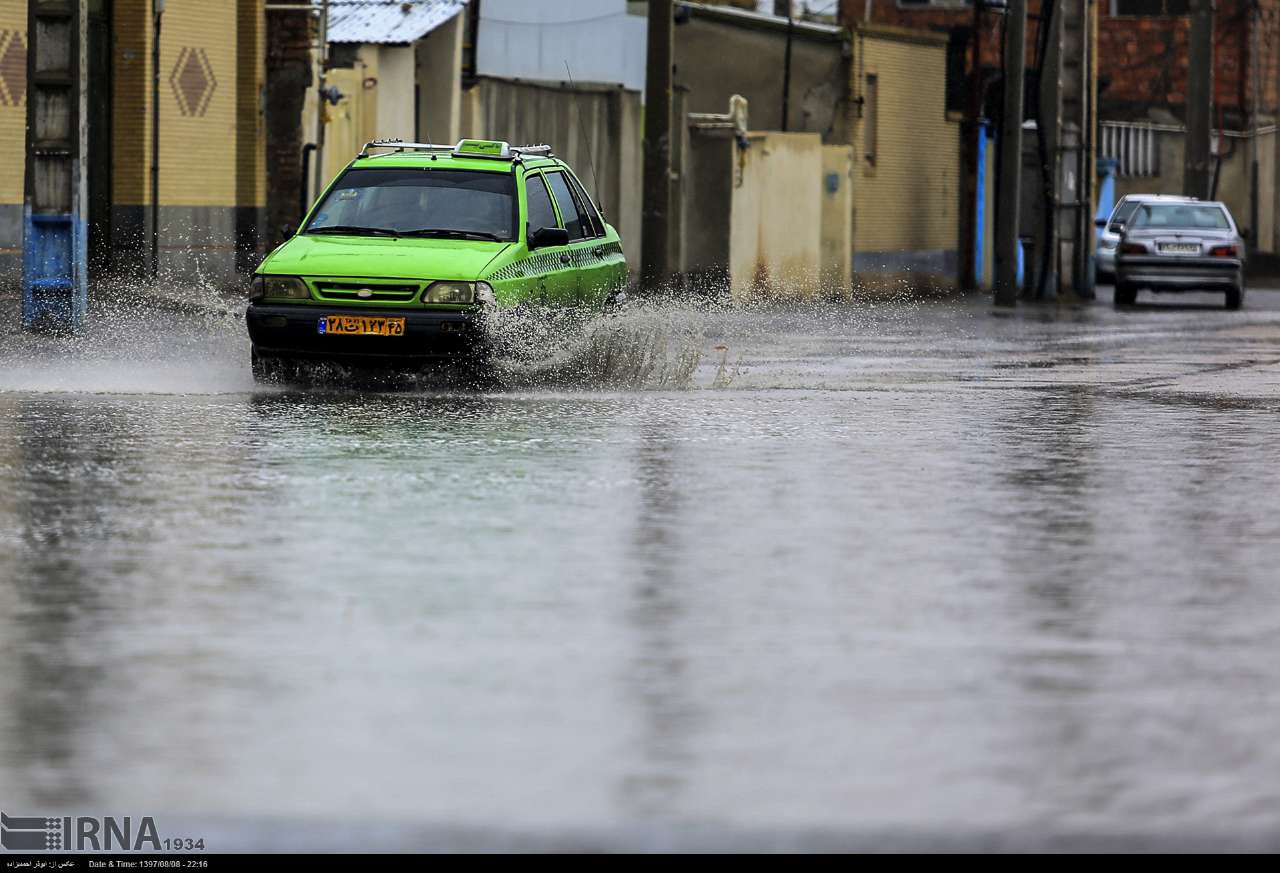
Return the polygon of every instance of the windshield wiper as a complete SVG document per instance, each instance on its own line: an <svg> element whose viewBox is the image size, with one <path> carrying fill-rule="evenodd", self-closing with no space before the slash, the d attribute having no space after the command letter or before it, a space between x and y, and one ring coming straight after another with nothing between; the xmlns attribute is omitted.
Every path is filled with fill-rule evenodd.
<svg viewBox="0 0 1280 873"><path fill-rule="evenodd" d="M334 225L309 228L306 233L313 234L373 235L398 237L402 235L397 231L386 228L345 225Z"/></svg>
<svg viewBox="0 0 1280 873"><path fill-rule="evenodd" d="M492 240L500 242L504 239L496 234L480 231L439 228L423 228L413 230L403 231L400 235L407 236L440 237L447 238Z"/></svg>

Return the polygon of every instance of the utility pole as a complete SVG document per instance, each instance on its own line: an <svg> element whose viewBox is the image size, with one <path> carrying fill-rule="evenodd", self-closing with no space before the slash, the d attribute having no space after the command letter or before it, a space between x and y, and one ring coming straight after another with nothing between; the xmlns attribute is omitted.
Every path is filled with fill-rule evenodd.
<svg viewBox="0 0 1280 873"><path fill-rule="evenodd" d="M1215 0L1191 0L1190 37L1189 41L1190 59L1188 78L1184 188L1184 194L1207 199L1210 195L1211 167L1211 129L1213 106L1214 51L1213 43Z"/></svg>
<svg viewBox="0 0 1280 873"><path fill-rule="evenodd" d="M76 332L82 327L87 308L88 154L88 0L69 0L60 4L30 2L27 6L27 79L25 155L22 323L26 329Z"/></svg>
<svg viewBox="0 0 1280 873"><path fill-rule="evenodd" d="M1046 194L1044 224L1036 249L1041 263L1038 275L1045 278L1044 286L1037 283L1035 295L1066 300L1095 297L1092 285L1091 259L1093 204L1092 164L1089 153L1092 121L1092 46L1090 20L1096 6L1088 0L1056 0L1049 19L1040 21L1046 37L1040 79L1040 131L1044 144Z"/></svg>
<svg viewBox="0 0 1280 873"><path fill-rule="evenodd" d="M159 107L160 85L160 42L162 17L165 10L165 0L153 0L153 10L151 114L151 181L151 277L153 282L159 278L159 201L160 117Z"/></svg>
<svg viewBox="0 0 1280 873"><path fill-rule="evenodd" d="M314 194L312 200L318 199L323 189L325 180L324 174L325 114L325 90L329 58L327 31L329 12L329 0L322 0L319 12L318 30L319 50L319 70L317 79L316 126L314 161Z"/></svg>
<svg viewBox="0 0 1280 873"><path fill-rule="evenodd" d="M1004 63L1003 121L1000 155L996 244L996 277L995 300L997 305L1011 306L1016 304L1018 294L1017 273L1019 238L1019 214L1025 57L1025 34L1028 0L1009 0Z"/></svg>
<svg viewBox="0 0 1280 873"><path fill-rule="evenodd" d="M648 9L647 46L647 63L644 118L644 158L641 278L643 290L653 291L668 280L670 271L669 248L669 229L671 194L671 148L672 64L674 33L672 0L650 0Z"/></svg>

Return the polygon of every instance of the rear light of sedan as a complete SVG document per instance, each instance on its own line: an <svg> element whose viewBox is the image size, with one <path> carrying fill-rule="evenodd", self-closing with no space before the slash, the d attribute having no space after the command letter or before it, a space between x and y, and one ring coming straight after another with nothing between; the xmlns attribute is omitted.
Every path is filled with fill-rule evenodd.
<svg viewBox="0 0 1280 873"><path fill-rule="evenodd" d="M1120 246L1119 251L1120 254L1148 254L1149 251L1146 245L1141 243L1129 242Z"/></svg>
<svg viewBox="0 0 1280 873"><path fill-rule="evenodd" d="M1222 245L1212 247L1209 251L1209 256L1214 257L1234 258L1239 257L1239 251L1237 246L1233 244L1231 245Z"/></svg>

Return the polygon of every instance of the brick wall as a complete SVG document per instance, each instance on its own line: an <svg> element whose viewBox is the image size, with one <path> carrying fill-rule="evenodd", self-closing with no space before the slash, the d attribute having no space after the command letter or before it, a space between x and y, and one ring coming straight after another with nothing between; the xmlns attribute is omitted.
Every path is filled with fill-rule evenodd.
<svg viewBox="0 0 1280 873"><path fill-rule="evenodd" d="M1103 116L1118 119L1142 117L1153 107L1164 107L1180 118L1184 111L1188 69L1188 18L1112 17L1110 0L1102 0L1099 39L1100 78L1106 85L1100 95ZM1280 0L1219 0L1215 28L1215 100L1229 126L1242 127L1244 114L1253 102L1253 78L1259 83L1260 112L1272 116L1280 107ZM899 8L897 0L872 0L871 22L948 32L958 28L972 28L973 13L971 8L935 9ZM997 71L1001 65L1000 48L1001 16L988 13L983 18L983 65ZM1027 32L1029 65L1034 64L1040 0L1030 0ZM841 13L846 24L865 18L866 0L841 0ZM1256 73L1251 76L1251 59L1256 54Z"/></svg>
<svg viewBox="0 0 1280 873"><path fill-rule="evenodd" d="M310 45L315 37L313 16L293 12L273 11L267 13L266 44L266 87L265 92L266 126L265 136L267 240L269 244L279 241L286 228L293 229L301 219L300 192L307 188L303 178L301 153L305 144L310 141L302 125L304 102L313 77Z"/></svg>

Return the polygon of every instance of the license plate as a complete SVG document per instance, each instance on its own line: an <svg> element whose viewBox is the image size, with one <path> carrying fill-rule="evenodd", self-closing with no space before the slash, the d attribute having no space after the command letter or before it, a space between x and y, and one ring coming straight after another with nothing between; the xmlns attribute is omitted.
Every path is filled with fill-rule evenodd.
<svg viewBox="0 0 1280 873"><path fill-rule="evenodd" d="M1194 255L1199 253L1200 247L1198 244L1175 243L1169 244L1162 244L1158 247L1161 253L1172 254L1183 254Z"/></svg>
<svg viewBox="0 0 1280 873"><path fill-rule="evenodd" d="M353 335L384 336L403 336L405 331L405 319L401 317L388 317L329 315L318 319L318 334Z"/></svg>

